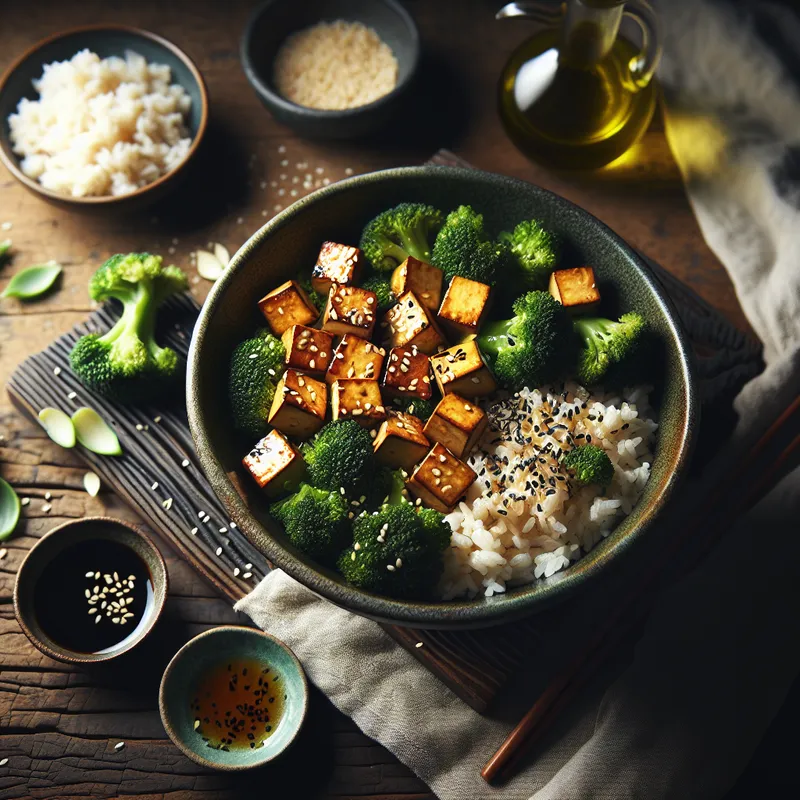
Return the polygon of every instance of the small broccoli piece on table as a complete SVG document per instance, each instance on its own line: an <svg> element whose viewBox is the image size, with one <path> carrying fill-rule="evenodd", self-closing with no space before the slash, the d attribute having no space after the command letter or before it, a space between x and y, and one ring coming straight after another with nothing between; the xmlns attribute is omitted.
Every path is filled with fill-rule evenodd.
<svg viewBox="0 0 800 800"><path fill-rule="evenodd" d="M609 319L595 317L577 318L574 322L574 328L584 342L584 348L579 357L577 375L579 381L586 385L595 384L602 380L611 366L624 360L634 352L640 343L644 329L644 320L637 312L630 312L623 315L616 322Z"/></svg>
<svg viewBox="0 0 800 800"><path fill-rule="evenodd" d="M442 553L450 543L450 530L442 515L430 508L419 512L397 492L393 492L388 502L375 512L362 514L353 521L353 546L342 553L338 562L338 569L348 582L363 590L396 598L421 599L432 597L443 568Z"/></svg>
<svg viewBox="0 0 800 800"><path fill-rule="evenodd" d="M377 469L373 450L372 439L368 430L358 424L354 419L333 421L322 428L316 436L301 449L303 454L312 485L331 491L338 491L343 487L348 494L357 491L362 479Z"/></svg>
<svg viewBox="0 0 800 800"><path fill-rule="evenodd" d="M162 266L162 257L143 253L113 255L95 273L89 281L89 296L100 303L114 298L123 304L123 312L116 324L106 334L87 334L77 341L70 354L71 367L79 379L91 390L122 403L148 402L174 385L181 373L178 355L171 348L160 346L155 339L156 316L159 305L169 296L187 289L187 278L176 266Z"/></svg>
<svg viewBox="0 0 800 800"><path fill-rule="evenodd" d="M369 277L362 282L361 288L374 292L377 297L377 307L380 312L384 312L396 305L397 299L391 289L389 278L381 274L376 274Z"/></svg>
<svg viewBox="0 0 800 800"><path fill-rule="evenodd" d="M557 239L553 234L543 228L537 220L521 221L512 232L504 232L499 235L498 240L507 245L512 257L509 261L517 267L516 274L518 282L529 289L546 289L549 277L556 265L558 253Z"/></svg>
<svg viewBox="0 0 800 800"><path fill-rule="evenodd" d="M432 206L418 203L401 203L395 207L384 211L368 223L363 230L359 247L378 272L390 272L407 258L411 256L421 261L431 262L431 243L442 222L442 212Z"/></svg>
<svg viewBox="0 0 800 800"><path fill-rule="evenodd" d="M280 340L265 330L261 330L253 337L242 342L235 348L230 361L228 380L228 392L234 424L236 428L254 439L261 438L268 429L267 421L277 385L284 370L285 348Z"/></svg>
<svg viewBox="0 0 800 800"><path fill-rule="evenodd" d="M492 241L484 231L483 215L477 213L469 206L462 205L447 216L434 244L431 263L443 271L446 281L450 281L455 275L489 285L494 285L498 269L507 256L507 245Z"/></svg>
<svg viewBox="0 0 800 800"><path fill-rule="evenodd" d="M611 482L614 475L614 467L606 451L595 445L587 444L570 450L562 456L561 465L570 472L576 482L580 485L596 484L606 488Z"/></svg>
<svg viewBox="0 0 800 800"><path fill-rule="evenodd" d="M348 518L348 504L345 498L337 491L318 489L304 483L294 495L271 506L270 510L273 516L283 524L288 538L297 548L321 563L332 566L350 538L350 526Z"/></svg>
<svg viewBox="0 0 800 800"><path fill-rule="evenodd" d="M423 399L412 397L410 398L396 398L393 402L394 405L405 413L411 414L424 422L431 416L438 403L438 400L432 399L423 400Z"/></svg>
<svg viewBox="0 0 800 800"><path fill-rule="evenodd" d="M476 340L483 355L488 359L497 379L509 390L518 390L524 386L534 387L554 380L563 369L568 347L571 343L573 335L570 318L564 308L547 292L533 291L518 298L513 304L514 318L487 324Z"/></svg>

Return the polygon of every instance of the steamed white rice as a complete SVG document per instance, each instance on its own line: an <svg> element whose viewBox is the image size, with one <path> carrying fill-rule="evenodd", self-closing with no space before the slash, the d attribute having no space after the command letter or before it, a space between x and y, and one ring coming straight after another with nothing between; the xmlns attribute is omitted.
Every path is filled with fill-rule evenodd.
<svg viewBox="0 0 800 800"><path fill-rule="evenodd" d="M443 599L482 594L488 596L557 574L608 535L624 516L630 513L643 491L649 477L656 423L648 402L646 386L622 391L622 395L593 394L570 382L564 386L525 390L489 404L486 408L491 423L468 462L479 475L465 499L447 519L453 531L451 545L445 553L445 568L439 591ZM614 465L614 479L606 490L596 486L576 488L558 462L562 452L588 442L604 448Z"/></svg>
<svg viewBox="0 0 800 800"><path fill-rule="evenodd" d="M94 53L84 49L68 61L46 64L41 78L32 83L40 96L38 100L21 99L16 113L9 115L10 136L13 152L22 157L20 166L23 172L49 190L77 197L127 194L154 181L176 167L187 155L192 143L184 122L192 100L181 86L172 83L169 66L149 63L140 55L127 51L125 58L113 57L102 59Z"/></svg>

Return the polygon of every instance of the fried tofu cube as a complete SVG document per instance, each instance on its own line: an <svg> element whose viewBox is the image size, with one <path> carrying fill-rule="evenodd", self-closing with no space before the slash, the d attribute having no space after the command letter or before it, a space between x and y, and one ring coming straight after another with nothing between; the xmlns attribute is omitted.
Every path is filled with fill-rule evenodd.
<svg viewBox="0 0 800 800"><path fill-rule="evenodd" d="M426 455L430 447L430 443L424 434L422 421L411 414L390 411L388 417L381 425L373 444L376 457L380 463L393 469L401 468L410 472L416 464Z"/></svg>
<svg viewBox="0 0 800 800"><path fill-rule="evenodd" d="M429 355L445 344L445 339L437 325L433 313L422 304L413 292L407 292L398 298L398 303L386 312L383 323L387 342L393 347L405 346L410 347L415 346L422 352Z"/></svg>
<svg viewBox="0 0 800 800"><path fill-rule="evenodd" d="M334 343L334 336L328 332L301 325L295 325L285 331L282 338L286 353L285 360L287 367L316 376L322 377L330 366L333 357Z"/></svg>
<svg viewBox="0 0 800 800"><path fill-rule="evenodd" d="M326 377L326 382L330 384L339 379L355 379L377 380L380 375L385 356L385 350L377 345L357 336L346 334L336 347Z"/></svg>
<svg viewBox="0 0 800 800"><path fill-rule="evenodd" d="M332 416L333 420L352 418L364 427L373 427L379 424L386 418L387 414L381 395L379 384L377 380L354 379L342 379L334 382L331 387L331 396Z"/></svg>
<svg viewBox="0 0 800 800"><path fill-rule="evenodd" d="M488 425L488 418L482 409L454 393L444 396L425 425L424 433L431 442L438 442L459 458L467 458L476 443Z"/></svg>
<svg viewBox="0 0 800 800"><path fill-rule="evenodd" d="M436 267L413 257L409 257L393 271L390 281L391 290L395 296L399 297L409 291L413 292L423 306L435 313L438 309L441 301L443 277L442 271Z"/></svg>
<svg viewBox="0 0 800 800"><path fill-rule="evenodd" d="M289 328L294 325L312 325L319 317L319 313L307 294L296 281L290 280L281 285L262 298L258 304L272 332L277 336L281 336Z"/></svg>
<svg viewBox="0 0 800 800"><path fill-rule="evenodd" d="M277 430L273 430L256 444L242 462L244 466L261 489L265 489L268 495L273 497L292 490L301 481L305 474L305 463L299 451Z"/></svg>
<svg viewBox="0 0 800 800"><path fill-rule="evenodd" d="M343 285L349 285L357 282L361 272L363 257L359 248L329 241L325 241L322 245L315 265L312 271L311 284L315 291L327 295L334 284Z"/></svg>
<svg viewBox="0 0 800 800"><path fill-rule="evenodd" d="M319 430L324 425L327 408L327 385L294 369L287 369L278 384L268 419L269 424L287 435L300 439L307 439Z"/></svg>
<svg viewBox="0 0 800 800"><path fill-rule="evenodd" d="M406 482L407 489L425 505L445 514L451 512L477 477L473 469L455 456L446 448L437 442Z"/></svg>
<svg viewBox="0 0 800 800"><path fill-rule="evenodd" d="M551 295L564 306L574 311L593 310L600 302L600 295L592 267L581 267L555 271L551 274L548 288Z"/></svg>
<svg viewBox="0 0 800 800"><path fill-rule="evenodd" d="M377 299L375 293L355 286L344 286L334 285L329 294L323 316L322 328L335 335L351 334L366 339L371 339L376 319Z"/></svg>
<svg viewBox="0 0 800 800"><path fill-rule="evenodd" d="M395 347L390 351L386 370L383 378L382 387L386 395L392 397L404 397L408 396L428 400L432 394L432 386L430 374L430 360L427 355L419 351L415 345L411 347Z"/></svg>
<svg viewBox="0 0 800 800"><path fill-rule="evenodd" d="M475 341L466 341L441 352L431 357L431 364L437 384L443 396L452 393L468 397L475 397L490 394L496 390L496 383L490 370L484 361Z"/></svg>
<svg viewBox="0 0 800 800"><path fill-rule="evenodd" d="M438 319L444 330L455 339L464 338L470 335L476 334L484 319L489 306L491 287L485 284L458 276L455 276L450 282L438 312Z"/></svg>

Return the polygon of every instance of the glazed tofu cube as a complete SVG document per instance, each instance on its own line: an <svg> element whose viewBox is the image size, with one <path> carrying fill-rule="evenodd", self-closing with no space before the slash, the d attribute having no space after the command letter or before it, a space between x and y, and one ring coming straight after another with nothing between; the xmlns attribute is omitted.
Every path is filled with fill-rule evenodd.
<svg viewBox="0 0 800 800"><path fill-rule="evenodd" d="M287 435L300 439L307 439L319 430L324 424L327 407L327 385L294 369L287 369L277 387L268 420L269 424Z"/></svg>
<svg viewBox="0 0 800 800"><path fill-rule="evenodd" d="M407 292L400 296L396 305L386 312L383 325L387 342L393 347L398 347L402 346L411 347L415 345L420 351L426 354L433 353L446 342L436 323L432 312L422 305L414 293Z"/></svg>
<svg viewBox="0 0 800 800"><path fill-rule="evenodd" d="M423 422L413 415L397 412L389 412L388 418L381 424L374 442L374 451L379 462L393 469L401 468L410 472L413 468L426 454L430 448L430 444L423 431Z"/></svg>
<svg viewBox="0 0 800 800"><path fill-rule="evenodd" d="M273 430L259 441L244 459L242 463L259 486L266 491L269 496L277 496L293 489L302 479L305 473L305 464L299 451L277 430Z"/></svg>
<svg viewBox="0 0 800 800"><path fill-rule="evenodd" d="M445 396L436 408L424 427L424 433L431 442L438 442L459 458L464 459L468 457L473 447L487 427L488 419L483 410L456 394L452 393Z"/></svg>
<svg viewBox="0 0 800 800"><path fill-rule="evenodd" d="M592 310L600 303L600 295L593 270L590 266L555 271L551 274L549 284L549 293L564 306L574 311Z"/></svg>
<svg viewBox="0 0 800 800"><path fill-rule="evenodd" d="M287 367L316 376L322 377L332 362L334 346L334 336L328 332L301 325L295 325L285 331L282 338L286 353L285 360Z"/></svg>
<svg viewBox="0 0 800 800"><path fill-rule="evenodd" d="M318 311L306 293L296 281L290 280L275 289L260 300L258 305L264 315L271 330L277 336L281 336L289 328L294 325L312 325L319 317Z"/></svg>
<svg viewBox="0 0 800 800"><path fill-rule="evenodd" d="M493 376L483 359L475 341L466 341L431 357L431 363L436 381L442 395L453 393L468 397L475 397L490 394L496 390L496 384Z"/></svg>
<svg viewBox="0 0 800 800"><path fill-rule="evenodd" d="M352 379L336 380L331 387L332 418L336 420L341 419L354 419L364 427L372 427L381 423L386 417L386 412L381 395L378 380Z"/></svg>
<svg viewBox="0 0 800 800"><path fill-rule="evenodd" d="M382 386L386 395L392 397L400 397L409 396L428 400L432 394L432 387L430 373L430 360L427 355L419 351L415 345L411 347L395 347L390 351Z"/></svg>
<svg viewBox="0 0 800 800"><path fill-rule="evenodd" d="M476 334L485 317L488 307L491 287L485 284L458 276L454 276L450 283L438 312L438 319L445 331L455 339L462 339L470 335Z"/></svg>
<svg viewBox="0 0 800 800"><path fill-rule="evenodd" d="M377 297L373 292L353 286L341 286L335 285L330 292L323 316L322 328L334 335L341 335L350 334L366 339L371 339L376 319Z"/></svg>
<svg viewBox="0 0 800 800"><path fill-rule="evenodd" d="M326 375L326 381L330 384L339 379L355 379L377 380L380 375L385 356L384 349L362 338L348 334L343 337L335 349L332 361Z"/></svg>
<svg viewBox="0 0 800 800"><path fill-rule="evenodd" d="M406 482L407 489L425 505L446 514L452 510L471 485L477 476L473 469L456 457L441 444L436 443L425 458L417 467L410 478Z"/></svg>
<svg viewBox="0 0 800 800"><path fill-rule="evenodd" d="M314 290L327 295L334 284L347 285L357 282L360 275L363 257L359 248L329 241L325 241L322 245L315 265L312 271L311 283Z"/></svg>
<svg viewBox="0 0 800 800"><path fill-rule="evenodd" d="M413 292L423 305L434 313L438 310L441 300L442 292L443 274L441 270L427 263L413 257L409 257L392 272L390 284L394 296L399 297L409 291Z"/></svg>

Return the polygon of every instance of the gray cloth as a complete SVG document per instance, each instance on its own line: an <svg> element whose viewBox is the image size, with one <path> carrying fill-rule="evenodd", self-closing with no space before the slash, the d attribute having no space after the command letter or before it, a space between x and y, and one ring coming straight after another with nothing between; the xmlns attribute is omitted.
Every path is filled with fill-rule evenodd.
<svg viewBox="0 0 800 800"><path fill-rule="evenodd" d="M263 628L287 642L300 657L312 681L363 729L411 767L442 800L512 799L555 800L719 797L733 784L779 706L800 667L794 610L800 607L800 585L793 571L800 558L800 471L786 477L753 511L739 521L703 563L661 595L632 657L623 652L565 713L538 750L537 758L506 786L490 790L479 777L480 768L531 703L559 661L586 636L587 614L604 614L601 592L595 608L554 609L543 622L541 650L490 714L483 717L467 707L372 622L347 613L314 596L281 572L273 573L236 606ZM799 150L800 100L787 68L760 37L772 28L800 43L800 25L774 4L737 4L735 9L697 0L674 0L664 5L665 53L661 74L669 104L668 134L704 235L731 274L747 316L764 343L768 369L745 388L735 402L741 421L733 438L700 480L684 488L681 506L684 513L702 498L706 486L752 443L800 391L800 212ZM760 25L743 25L750 13ZM772 541L773 531L790 535Z"/></svg>

